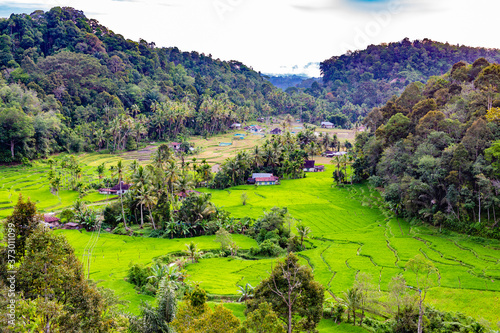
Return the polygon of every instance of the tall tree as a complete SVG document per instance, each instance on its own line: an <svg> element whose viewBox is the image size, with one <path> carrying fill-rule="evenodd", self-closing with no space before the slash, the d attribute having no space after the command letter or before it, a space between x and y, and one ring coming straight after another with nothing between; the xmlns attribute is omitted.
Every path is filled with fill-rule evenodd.
<svg viewBox="0 0 500 333"><path fill-rule="evenodd" d="M26 202L20 193L17 203L11 215L7 217L4 226L6 231L5 234L15 233L15 251L14 256L18 262L25 254L25 250L26 240L37 227L39 223L43 221L43 216L37 212L36 205L29 198ZM3 251L9 251L5 247Z"/></svg>
<svg viewBox="0 0 500 333"><path fill-rule="evenodd" d="M122 212L122 216L125 229L128 230L128 228L126 222L126 218L123 203L123 194L122 190L124 171L124 165L121 159L117 164L115 170L115 174L118 175L119 186L120 190L120 196L119 194L121 204Z"/></svg>
<svg viewBox="0 0 500 333"><path fill-rule="evenodd" d="M260 303L267 302L271 305L274 311L286 325L288 333L290 333L295 330L302 330L309 331L314 329L321 319L324 295L324 288L320 283L316 282L310 268L300 265L298 261L298 257L291 252L284 260L279 262L273 269L270 276L262 281L255 289L254 298L247 302L247 313L258 309Z"/></svg>
<svg viewBox="0 0 500 333"><path fill-rule="evenodd" d="M418 293L419 316L418 325L418 333L423 333L423 317L424 313L423 308L423 303L425 300L428 291L431 287L435 285L437 278L438 271L436 267L429 261L425 259L422 255L418 255L408 261L405 267L405 269L415 274L415 286L412 287L413 290Z"/></svg>
<svg viewBox="0 0 500 333"><path fill-rule="evenodd" d="M11 158L14 159L15 153L15 145L28 141L34 134L33 120L20 109L16 107L4 108L0 107L0 142L1 142L10 147L11 154Z"/></svg>

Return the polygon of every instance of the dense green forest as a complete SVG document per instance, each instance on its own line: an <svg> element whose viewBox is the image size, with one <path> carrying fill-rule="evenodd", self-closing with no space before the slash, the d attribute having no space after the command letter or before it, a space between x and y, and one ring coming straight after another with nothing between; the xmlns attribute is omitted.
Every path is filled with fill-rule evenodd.
<svg viewBox="0 0 500 333"><path fill-rule="evenodd" d="M407 38L399 42L377 45L370 45L364 50L349 52L340 56L335 56L322 62L320 66L324 84L316 85L306 91L315 96L329 101L353 122L367 115L371 109L382 105L395 94L400 94L408 84L419 81L424 83L432 76L445 74L453 64L462 61L473 63L476 59L483 57L491 62L500 62L500 51L496 49L477 48L437 42L428 39L411 41Z"/></svg>
<svg viewBox="0 0 500 333"><path fill-rule="evenodd" d="M490 63L483 57L470 64L461 61L453 65L450 72L438 77L431 77L425 85L418 82L410 84L400 97L392 97L382 108L374 108L365 119L365 124L372 130L358 135L355 148L357 156L354 166L358 179L369 178L373 185L385 187L384 196L393 211L397 214L426 221L433 224L474 234L500 236L498 225L499 181L500 136L499 111L500 65Z"/></svg>
<svg viewBox="0 0 500 333"><path fill-rule="evenodd" d="M202 135L207 136L226 131L232 123L259 117L282 114L302 114L305 121L318 122L334 115L338 126L350 126L348 120L328 102L298 90L290 95L276 88L257 72L237 61L223 61L195 52L182 52L175 47L159 48L146 40L131 41L101 25L95 20L86 18L82 12L71 8L56 7L47 12L36 11L31 14L13 14L7 19L0 19L0 125L0 162L9 162L46 156L51 153L62 151L92 151L103 148L111 151L136 148L145 139L158 140L175 139L180 140L188 135Z"/></svg>

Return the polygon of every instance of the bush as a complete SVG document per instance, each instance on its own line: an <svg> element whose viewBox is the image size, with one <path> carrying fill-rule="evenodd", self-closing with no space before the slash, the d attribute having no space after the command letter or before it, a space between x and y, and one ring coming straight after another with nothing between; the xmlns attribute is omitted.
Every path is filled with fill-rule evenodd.
<svg viewBox="0 0 500 333"><path fill-rule="evenodd" d="M161 265L162 264L168 264L172 262L173 260L171 256L167 254L165 255L164 255L157 257L153 259L154 263Z"/></svg>
<svg viewBox="0 0 500 333"><path fill-rule="evenodd" d="M383 185L383 181L381 177L373 175L374 176L370 176L368 180L370 185L374 187L381 187Z"/></svg>
<svg viewBox="0 0 500 333"><path fill-rule="evenodd" d="M126 143L125 149L128 151L132 151L137 149L137 145L135 139L134 140L133 136L128 136Z"/></svg>
<svg viewBox="0 0 500 333"><path fill-rule="evenodd" d="M73 219L75 214L74 213L71 209L64 209L59 215L60 218L62 223L64 223L71 222Z"/></svg>
<svg viewBox="0 0 500 333"><path fill-rule="evenodd" d="M156 287L148 282L143 286L141 288L137 287L136 288L137 291L141 294L149 296L155 296L158 290Z"/></svg>
<svg viewBox="0 0 500 333"><path fill-rule="evenodd" d="M305 246L301 246L300 242L300 238L297 236L295 235L289 238L288 239L287 252L299 252L305 249Z"/></svg>
<svg viewBox="0 0 500 333"><path fill-rule="evenodd" d="M23 166L31 167L33 165L29 159L25 157L22 157L21 162Z"/></svg>
<svg viewBox="0 0 500 333"><path fill-rule="evenodd" d="M119 202L108 205L104 208L103 213L103 222L111 226L116 227L119 223L116 218L117 215L118 217L121 213L121 209L120 204Z"/></svg>
<svg viewBox="0 0 500 333"><path fill-rule="evenodd" d="M134 264L130 266L128 274L128 282L133 284L139 287L145 286L148 282L148 279L147 279L150 274L149 268L143 266L143 265L138 264Z"/></svg>
<svg viewBox="0 0 500 333"><path fill-rule="evenodd" d="M283 253L284 250L278 245L276 241L271 239L266 239L268 240L265 240L260 244L258 248L251 248L251 250L250 251L252 255L258 255L263 256L274 257L278 256Z"/></svg>

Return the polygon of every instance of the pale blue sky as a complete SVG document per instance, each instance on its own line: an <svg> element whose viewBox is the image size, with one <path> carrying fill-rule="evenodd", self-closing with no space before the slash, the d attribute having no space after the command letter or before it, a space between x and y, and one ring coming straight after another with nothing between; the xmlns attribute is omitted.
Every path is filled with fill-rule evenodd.
<svg viewBox="0 0 500 333"><path fill-rule="evenodd" d="M429 38L449 43L500 48L500 39L497 35L497 13L500 6L497 2L482 0L472 1L460 0L247 0L20 0L10 1L0 0L0 16L7 16L12 12L30 12L36 9L49 9L55 6L70 6L84 11L87 16L98 20L113 31L133 40L143 39L154 42L159 46L177 46L182 50L203 52L225 60L239 60L259 71L268 73L291 72L294 65L298 65L297 73L309 63L322 61L334 55L339 55L348 50L363 49L368 45L402 40L405 36L411 39ZM310 65L307 73L318 76L319 72Z"/></svg>

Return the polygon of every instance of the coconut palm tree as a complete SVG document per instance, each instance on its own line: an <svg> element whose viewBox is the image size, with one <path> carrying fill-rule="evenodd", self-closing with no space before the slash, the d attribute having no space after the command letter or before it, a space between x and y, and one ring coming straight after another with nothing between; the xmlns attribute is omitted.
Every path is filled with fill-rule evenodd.
<svg viewBox="0 0 500 333"><path fill-rule="evenodd" d="M326 133L323 138L322 142L322 146L323 145L325 150L328 150L328 146L329 147L331 142L331 138L329 137L328 133Z"/></svg>
<svg viewBox="0 0 500 333"><path fill-rule="evenodd" d="M262 166L263 164L263 159L262 152L259 146L255 146L253 152L253 164L256 169Z"/></svg>
<svg viewBox="0 0 500 333"><path fill-rule="evenodd" d="M129 163L128 169L133 173L137 170L139 166L139 162L135 159L135 161L134 159L130 165Z"/></svg>
<svg viewBox="0 0 500 333"><path fill-rule="evenodd" d="M344 293L344 298L343 302L346 307L347 307L348 317L348 321L350 321L350 316L352 312L354 325L356 325L356 312L360 306L361 300L362 297L361 292L357 287L352 287L354 288L349 289L345 292Z"/></svg>
<svg viewBox="0 0 500 333"><path fill-rule="evenodd" d="M170 235L170 238L173 239L173 237L177 232L178 227L178 223L174 222L175 221L170 221L165 224L165 230L166 234Z"/></svg>
<svg viewBox="0 0 500 333"><path fill-rule="evenodd" d="M105 171L105 164L104 163L100 164L97 168L97 171L99 179L102 179L104 175Z"/></svg>
<svg viewBox="0 0 500 333"><path fill-rule="evenodd" d="M297 230L300 238L300 244L302 248L304 238L307 238L308 234L312 231L311 230L309 227L302 224L298 224L297 226Z"/></svg>
<svg viewBox="0 0 500 333"><path fill-rule="evenodd" d="M120 188L120 193L122 193L122 187L123 181L122 181L124 173L124 166L122 162L122 160L119 160L117 164L115 170L115 174L118 175L119 184ZM128 230L128 226L127 228L125 213L123 203L123 195L121 194L118 196L120 197L122 212L124 226L126 230Z"/></svg>
<svg viewBox="0 0 500 333"><path fill-rule="evenodd" d="M180 177L175 180L173 185L176 190L176 191L186 193L186 195L189 191L194 189L194 181L192 175L186 172L183 172Z"/></svg>
<svg viewBox="0 0 500 333"><path fill-rule="evenodd" d="M334 164L336 168L337 178L337 184L339 184L340 180L340 173L342 160L342 156L337 155L329 162L333 164Z"/></svg>
<svg viewBox="0 0 500 333"><path fill-rule="evenodd" d="M137 199L139 203L140 207L141 221L141 229L143 229L144 220L143 217L143 208L146 196L146 191L143 185L137 188L136 189L136 194L135 199Z"/></svg>
<svg viewBox="0 0 500 333"><path fill-rule="evenodd" d="M158 200L157 195L156 197L155 189L151 186L145 186L143 195L140 201L142 204L146 206L149 211L149 213L152 225L153 225L153 229L156 230L156 228L154 220L152 213L153 207L157 204Z"/></svg>
<svg viewBox="0 0 500 333"><path fill-rule="evenodd" d="M61 186L61 177L59 176L55 176L51 181L51 185L52 187L55 191L57 196L59 196L59 190Z"/></svg>
<svg viewBox="0 0 500 333"><path fill-rule="evenodd" d="M195 243L193 242L188 243L190 244L185 244L186 248L185 252L186 252L191 260L192 263L195 263L195 261L199 254L199 251Z"/></svg>

